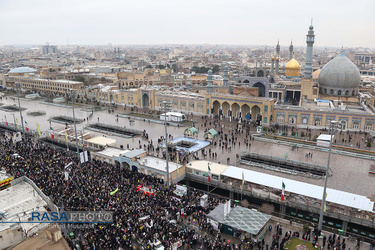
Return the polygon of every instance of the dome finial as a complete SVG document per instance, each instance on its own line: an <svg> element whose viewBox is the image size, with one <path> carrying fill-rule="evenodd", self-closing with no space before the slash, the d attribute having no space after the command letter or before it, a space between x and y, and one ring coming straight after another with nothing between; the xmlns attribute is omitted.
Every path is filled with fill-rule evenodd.
<svg viewBox="0 0 375 250"><path fill-rule="evenodd" d="M313 30L314 26L313 28L313 18L311 18L311 24L309 28L311 30Z"/></svg>

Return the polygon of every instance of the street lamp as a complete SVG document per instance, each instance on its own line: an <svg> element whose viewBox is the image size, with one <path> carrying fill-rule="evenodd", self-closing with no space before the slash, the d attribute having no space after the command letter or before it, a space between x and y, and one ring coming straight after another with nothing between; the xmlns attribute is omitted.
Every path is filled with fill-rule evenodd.
<svg viewBox="0 0 375 250"><path fill-rule="evenodd" d="M166 161L167 179L167 187L169 190L170 181L169 170L168 157L168 141L167 124L167 112L170 111L171 107L171 103L166 101L163 102L164 107L164 111L165 115L164 114L165 128L165 133L166 151Z"/></svg>
<svg viewBox="0 0 375 250"><path fill-rule="evenodd" d="M19 92L21 91L20 84L21 83L16 83L16 87L18 87L19 91L17 95L18 99L18 103L19 107L20 115L22 127L22 131L24 132L25 131L23 122L23 118L21 109L20 102L19 94L20 94Z"/></svg>
<svg viewBox="0 0 375 250"><path fill-rule="evenodd" d="M76 123L75 115L74 106L74 92L76 92L72 89L70 89L71 96L72 100L72 104L73 118L74 125L75 135L76 144L77 152L77 156L79 160L79 155L78 140L77 134Z"/></svg>
<svg viewBox="0 0 375 250"><path fill-rule="evenodd" d="M331 120L329 126L330 139L329 148L328 160L327 165L325 178L325 182L323 191L323 195L322 200L320 214L319 220L318 229L320 232L322 229L323 219L324 209L324 205L326 201L326 194L327 182L328 178L330 161L332 144L333 138L332 138L335 131L335 129L342 127L340 126L342 125L338 122L333 120Z"/></svg>

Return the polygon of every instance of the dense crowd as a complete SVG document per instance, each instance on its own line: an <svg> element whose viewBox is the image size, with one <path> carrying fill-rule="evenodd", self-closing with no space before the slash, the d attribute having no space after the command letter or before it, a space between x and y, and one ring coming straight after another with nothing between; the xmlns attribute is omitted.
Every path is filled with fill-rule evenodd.
<svg viewBox="0 0 375 250"><path fill-rule="evenodd" d="M199 199L203 194L193 189L188 191L187 196L177 197L173 192L174 188L167 189L163 180L127 169L121 169L112 165L94 160L81 165L76 162L76 157L74 153L31 139L24 138L22 142L14 144L11 139L5 137L2 131L1 140L0 164L8 173L16 178L24 175L30 178L47 196L51 197L55 204L67 211L94 211L106 210L113 211L115 215L113 224L96 224L85 229L73 230L76 238L72 239L65 235L68 242L73 249L78 246L82 249L111 249L128 248L146 249L154 239L158 239L167 248L177 243L198 249L231 249L236 247L232 243L222 239L206 220L206 215L223 200L211 197L206 207L199 206ZM152 187L156 192L154 196L150 197L134 189L140 184ZM69 181L64 180L64 166L73 161ZM113 195L109 194L118 188L118 192ZM181 208L185 209L181 217ZM13 157L16 153L21 157Z"/></svg>

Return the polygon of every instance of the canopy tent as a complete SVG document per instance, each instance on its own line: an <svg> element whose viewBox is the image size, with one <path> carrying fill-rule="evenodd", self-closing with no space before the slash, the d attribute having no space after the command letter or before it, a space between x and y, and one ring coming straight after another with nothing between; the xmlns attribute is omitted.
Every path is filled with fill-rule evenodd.
<svg viewBox="0 0 375 250"><path fill-rule="evenodd" d="M192 127L185 129L184 134L184 136L189 137L195 137L193 136L197 135L198 131L195 127Z"/></svg>
<svg viewBox="0 0 375 250"><path fill-rule="evenodd" d="M214 220L218 222L222 221L224 218L224 204L222 203L220 204L213 210L207 215L207 218Z"/></svg>
<svg viewBox="0 0 375 250"><path fill-rule="evenodd" d="M215 230L218 230L219 228L219 222L223 220L224 218L224 208L226 204L223 204L221 203L213 210L207 215L207 222L211 224Z"/></svg>
<svg viewBox="0 0 375 250"><path fill-rule="evenodd" d="M218 134L216 130L212 129L208 130L204 135L204 137L207 141L207 139L209 140L213 140L218 137Z"/></svg>
<svg viewBox="0 0 375 250"><path fill-rule="evenodd" d="M237 230L245 231L245 232L249 233L257 238L261 231L265 226L271 217L272 216L257 211L253 209L249 209L239 206L237 206L231 210L231 211L220 223L224 225L229 226Z"/></svg>

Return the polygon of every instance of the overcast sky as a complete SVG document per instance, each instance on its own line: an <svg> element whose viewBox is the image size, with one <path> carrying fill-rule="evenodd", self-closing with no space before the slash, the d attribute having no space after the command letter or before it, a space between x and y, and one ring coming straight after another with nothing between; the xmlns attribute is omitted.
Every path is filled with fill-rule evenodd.
<svg viewBox="0 0 375 250"><path fill-rule="evenodd" d="M0 45L13 44L45 44L45 43L66 45L68 39L70 44L199 44L207 43L216 44L274 45L280 38L280 44L286 46L293 38L293 43L298 46L305 46L305 40L311 17L313 17L316 39L315 45L319 46L350 47L375 47L375 0L316 0L312 1L302 0L197 0L137 0L133 1L123 0L48 0L0 0Z"/></svg>

